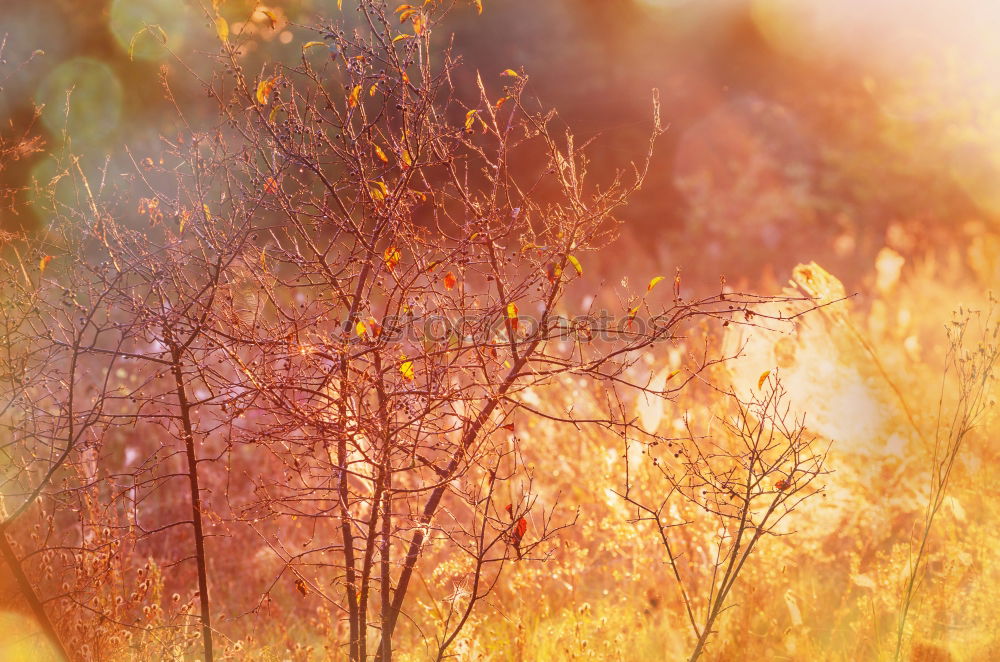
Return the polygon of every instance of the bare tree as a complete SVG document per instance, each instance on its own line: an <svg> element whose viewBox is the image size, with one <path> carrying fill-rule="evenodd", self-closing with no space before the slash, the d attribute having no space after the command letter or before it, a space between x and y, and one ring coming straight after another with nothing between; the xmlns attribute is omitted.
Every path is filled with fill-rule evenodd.
<svg viewBox="0 0 1000 662"><path fill-rule="evenodd" d="M617 212L642 185L655 141L663 131L655 94L648 150L608 182L589 183L586 152L552 112L537 110L526 98L527 73L511 69L475 78L472 88L457 85L458 59L433 34L452 4L403 5L393 14L381 2L363 0L353 26L321 28L296 66L269 65L248 72L242 39L218 16L221 72L203 84L219 110L214 124L197 124L176 104L179 135L163 138L163 162L138 155L123 186L92 184L74 160L66 170L79 191L79 207L60 208L52 226L74 240L59 243L54 286L68 292L73 324L51 306L10 354L18 360L37 338L66 354L71 375L44 393L61 407L65 457L78 453L83 480L47 496L47 508L68 511L81 532L69 537L78 584L64 595L79 613L88 609L127 632L156 635L162 651L199 644L208 661L227 634L212 617L219 609L212 565L250 563L230 550L246 543L276 562L268 580L248 575L263 609L275 591L323 601L335 616L334 633L350 660L390 660L398 643L424 646L430 658L443 659L509 564L546 559L552 537L575 517L539 497L534 478L520 459L519 426L530 416L628 433L637 427L611 394L631 389L670 398L713 359L675 385L655 389L630 377L639 351L673 340L695 319L750 317L764 298L725 291L695 300L682 297L679 274L665 306L652 293L661 278L615 302L616 310L574 310L565 295L583 286L586 258L614 239ZM532 404L522 395L577 375L605 384L609 397L606 415L585 419ZM747 426L748 475L758 475L776 447ZM86 599L107 589L101 578L136 582L130 599L90 608ZM765 487L749 482L738 538L757 540L766 521L752 520L749 504ZM164 616L159 591L165 582L186 583L191 600ZM742 562L736 543L734 569L713 593L719 605L697 632L706 639ZM88 359L87 408L77 409L75 355ZM443 588L419 580L442 556L450 561ZM707 480L721 470L705 455L690 458ZM112 459L112 439L128 438L126 458ZM777 492L774 509L799 491L794 488ZM137 569L126 560L143 554L154 560ZM808 463L798 450L774 460L799 462ZM66 461L58 454L43 465L53 472ZM31 453L27 433L18 442Z"/></svg>
<svg viewBox="0 0 1000 662"><path fill-rule="evenodd" d="M921 578L926 572L926 560L932 528L945 500L962 451L969 438L993 404L990 394L996 379L996 369L1000 356L1000 324L995 315L995 300L991 294L987 310L972 310L960 307L946 326L948 349L942 374L931 446L931 472L924 514L916 529L914 539L916 550L911 556L900 599L894 659L899 660L903 652L907 621Z"/></svg>
<svg viewBox="0 0 1000 662"><path fill-rule="evenodd" d="M686 438L656 440L647 452L662 489L640 490L628 472L622 498L636 509L635 521L650 521L658 532L694 638L690 662L701 658L721 615L730 606L729 599L741 572L763 537L790 534L783 523L803 502L823 490L813 482L828 471L825 466L827 448L805 429L804 421L793 417L777 374L763 374L759 386L766 390L744 402L733 392L727 393L731 408L717 416L722 430L701 435L696 433L688 420ZM691 505L717 532L709 558L692 558L682 551L683 529L694 521L677 519L677 501ZM701 560L708 560L706 569L695 567ZM642 495L651 491L657 495L655 501Z"/></svg>

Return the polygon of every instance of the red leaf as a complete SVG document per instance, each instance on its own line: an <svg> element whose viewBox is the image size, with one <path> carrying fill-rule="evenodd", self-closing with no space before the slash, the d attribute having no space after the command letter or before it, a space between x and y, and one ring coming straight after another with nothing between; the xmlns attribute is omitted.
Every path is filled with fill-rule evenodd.
<svg viewBox="0 0 1000 662"><path fill-rule="evenodd" d="M515 528L514 533L514 541L520 541L523 537L526 532L528 524L526 519L522 517L518 521Z"/></svg>

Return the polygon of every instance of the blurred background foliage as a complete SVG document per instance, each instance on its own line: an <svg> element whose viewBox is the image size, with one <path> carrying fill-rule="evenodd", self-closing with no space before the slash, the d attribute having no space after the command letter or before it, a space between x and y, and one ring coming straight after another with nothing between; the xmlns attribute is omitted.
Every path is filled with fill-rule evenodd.
<svg viewBox="0 0 1000 662"><path fill-rule="evenodd" d="M646 138L650 88L660 88L670 129L661 141L648 184L622 216L627 222L623 248L714 281L723 264L731 283L785 273L804 258L815 259L840 275L851 289L870 273L874 257L885 245L905 256L930 254L954 243L994 242L1000 199L994 184L1000 163L1000 125L996 102L1000 53L989 32L1000 12L985 2L925 3L917 6L897 0L876 3L773 0L545 0L485 0L483 16L463 5L434 36L442 47L452 42L465 63L456 82L470 92L477 70L489 75L509 67L524 68L540 106L557 108L561 118L582 139L593 138L591 171L600 180L628 161ZM134 158L158 158L160 137L177 134L176 115L162 89L161 69L189 122L214 122L198 78L210 76L217 46L208 6L181 0L10 0L5 3L0 31L7 38L0 110L7 139L31 122L34 103L45 107L33 130L44 139L45 151L9 164L0 174L8 194L1 212L3 228L43 229L47 212L33 201L32 186L51 187L61 168L54 156L68 146L88 171L126 172L132 165L122 148L127 144ZM357 17L350 0L338 12L336 0L286 0L262 4L249 0L230 0L219 7L234 34L244 37L243 57L250 64L298 61L302 44L317 37L314 27Z"/></svg>

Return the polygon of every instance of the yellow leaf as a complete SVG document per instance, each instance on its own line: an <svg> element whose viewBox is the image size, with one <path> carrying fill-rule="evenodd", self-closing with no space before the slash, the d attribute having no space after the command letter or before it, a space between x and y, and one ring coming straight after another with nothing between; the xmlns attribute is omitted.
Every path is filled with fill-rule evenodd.
<svg viewBox="0 0 1000 662"><path fill-rule="evenodd" d="M369 96L372 97L375 95L378 86L377 83L370 86L369 91Z"/></svg>
<svg viewBox="0 0 1000 662"><path fill-rule="evenodd" d="M388 194L388 190L386 185L380 181L371 181L369 184L369 191L372 198L377 201L384 201Z"/></svg>
<svg viewBox="0 0 1000 662"><path fill-rule="evenodd" d="M259 104L264 105L268 105L270 95L278 78L272 78L270 79L262 79L257 86L256 95L256 99Z"/></svg>
<svg viewBox="0 0 1000 662"><path fill-rule="evenodd" d="M681 370L680 369L676 369L676 370L671 371L667 377L668 381L679 374L680 374Z"/></svg>
<svg viewBox="0 0 1000 662"><path fill-rule="evenodd" d="M50 255L46 255L41 258L39 262L39 268L41 273L44 273L45 270L50 261L54 258Z"/></svg>
<svg viewBox="0 0 1000 662"><path fill-rule="evenodd" d="M205 221L210 221L212 217L212 216L208 207L207 204L203 204L203 210L205 217Z"/></svg>
<svg viewBox="0 0 1000 662"><path fill-rule="evenodd" d="M277 114L280 108L280 104L275 104L275 105L270 112L268 118L268 124L274 124Z"/></svg>
<svg viewBox="0 0 1000 662"><path fill-rule="evenodd" d="M579 261L576 257L572 255L568 255L567 258L568 260L573 266L579 275L583 274L582 266Z"/></svg>
<svg viewBox="0 0 1000 662"><path fill-rule="evenodd" d="M400 251L394 246L390 246L385 249L384 256L384 261L388 269L391 271L399 264L401 257Z"/></svg>
<svg viewBox="0 0 1000 662"><path fill-rule="evenodd" d="M477 10L477 13L481 15L483 11L483 9L482 0L473 0L473 3Z"/></svg>
<svg viewBox="0 0 1000 662"><path fill-rule="evenodd" d="M337 4L338 10L342 10L342 0L337 0Z"/></svg>
<svg viewBox="0 0 1000 662"><path fill-rule="evenodd" d="M478 111L474 109L467 112L466 114L464 126L465 130L470 131L475 121Z"/></svg>
<svg viewBox="0 0 1000 662"><path fill-rule="evenodd" d="M651 291L657 284L666 278L662 276L658 276L651 279L647 287L647 292Z"/></svg>
<svg viewBox="0 0 1000 662"><path fill-rule="evenodd" d="M769 376L771 371L766 369L760 376L758 380L757 387L759 391Z"/></svg>
<svg viewBox="0 0 1000 662"><path fill-rule="evenodd" d="M402 161L406 167L411 167L413 163L412 158L408 150L404 148L402 151L401 157Z"/></svg>
<svg viewBox="0 0 1000 662"><path fill-rule="evenodd" d="M228 23L223 17L219 16L215 20L216 31L219 38L222 43L228 43L229 29Z"/></svg>
<svg viewBox="0 0 1000 662"><path fill-rule="evenodd" d="M408 18L418 13L417 9L410 8L404 9L401 13L399 8L397 8L396 12L399 12L399 19L401 23L405 21ZM407 5L401 5L401 7L410 7Z"/></svg>
<svg viewBox="0 0 1000 662"><path fill-rule="evenodd" d="M265 249L261 249L260 260L260 264L262 268L266 270L266 253Z"/></svg>
<svg viewBox="0 0 1000 662"><path fill-rule="evenodd" d="M413 35L403 33L393 38L392 43L393 43L413 37Z"/></svg>
<svg viewBox="0 0 1000 662"><path fill-rule="evenodd" d="M364 337L367 331L367 328L363 322L359 320L356 325L355 329L357 337Z"/></svg>
<svg viewBox="0 0 1000 662"><path fill-rule="evenodd" d="M507 314L512 330L517 330L519 322L518 317L518 309L515 303L512 302L507 305Z"/></svg>
<svg viewBox="0 0 1000 662"><path fill-rule="evenodd" d="M373 143L373 148L376 154L380 160L384 162L388 162L388 159L386 155L379 145Z"/></svg>
<svg viewBox="0 0 1000 662"><path fill-rule="evenodd" d="M412 361L404 360L401 364L399 369L401 374L405 379L410 380L415 380L415 375ZM401 357L401 358L405 359L405 356Z"/></svg>
<svg viewBox="0 0 1000 662"><path fill-rule="evenodd" d="M179 233L183 233L186 223L190 216L190 214L187 210L183 210L180 215L179 229Z"/></svg>
<svg viewBox="0 0 1000 662"><path fill-rule="evenodd" d="M457 277L450 271L445 274L443 278L443 284L447 290L452 290L457 283Z"/></svg>
<svg viewBox="0 0 1000 662"><path fill-rule="evenodd" d="M400 4L394 11L394 13L399 13L404 12L404 11L413 9L413 6L408 4Z"/></svg>
<svg viewBox="0 0 1000 662"><path fill-rule="evenodd" d="M348 99L348 107L353 108L358 105L359 96L361 89L361 85L356 85L352 90Z"/></svg>
<svg viewBox="0 0 1000 662"><path fill-rule="evenodd" d="M272 30L276 27L277 21L277 17L271 10L267 9L262 9L261 11L269 21L269 25Z"/></svg>
<svg viewBox="0 0 1000 662"><path fill-rule="evenodd" d="M415 34L418 36L422 35L424 31L426 22L423 14L418 13L412 17L411 21L413 25Z"/></svg>
<svg viewBox="0 0 1000 662"><path fill-rule="evenodd" d="M517 78L520 77L518 73L512 69L509 68L505 70L499 75L504 76L505 76Z"/></svg>
<svg viewBox="0 0 1000 662"><path fill-rule="evenodd" d="M304 51L316 46L326 46L325 42L319 41L309 41L302 46L302 50Z"/></svg>

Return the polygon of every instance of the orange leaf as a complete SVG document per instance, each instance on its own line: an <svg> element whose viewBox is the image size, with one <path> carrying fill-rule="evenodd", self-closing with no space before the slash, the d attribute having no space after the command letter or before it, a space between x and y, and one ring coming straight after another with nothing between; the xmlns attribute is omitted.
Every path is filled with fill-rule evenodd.
<svg viewBox="0 0 1000 662"><path fill-rule="evenodd" d="M380 160L384 162L388 162L388 159L386 155L379 145L373 143L373 147L376 154Z"/></svg>
<svg viewBox="0 0 1000 662"><path fill-rule="evenodd" d="M310 593L310 589L308 585L305 581L301 579L296 579L295 583L296 588L304 598L306 596Z"/></svg>
<svg viewBox="0 0 1000 662"><path fill-rule="evenodd" d="M279 189L277 180L273 177L268 177L265 181L264 188L264 192L272 195L277 194Z"/></svg>
<svg viewBox="0 0 1000 662"><path fill-rule="evenodd" d="M518 319L518 309L515 303L513 301L507 305L507 315L510 322L511 329L515 331L518 329L519 320Z"/></svg>
<svg viewBox="0 0 1000 662"><path fill-rule="evenodd" d="M483 9L482 0L473 0L473 3L476 9L477 9L477 13L481 15L483 11Z"/></svg>
<svg viewBox="0 0 1000 662"><path fill-rule="evenodd" d="M39 264L39 269L43 274L45 270L50 261L54 258L50 255L45 255L40 259Z"/></svg>
<svg viewBox="0 0 1000 662"><path fill-rule="evenodd" d="M769 376L771 371L766 369L759 377L757 387L759 391Z"/></svg>
<svg viewBox="0 0 1000 662"><path fill-rule="evenodd" d="M626 319L628 328L631 328L635 318L640 308L641 307L637 305L629 310Z"/></svg>
<svg viewBox="0 0 1000 662"><path fill-rule="evenodd" d="M349 96L348 101L348 105L351 109L358 105L359 96L361 89L361 85L356 85L352 90Z"/></svg>
<svg viewBox="0 0 1000 662"><path fill-rule="evenodd" d="M457 279L455 275L450 271L444 275L443 279L443 283L446 289L449 290L453 289L457 283Z"/></svg>
<svg viewBox="0 0 1000 662"><path fill-rule="evenodd" d="M256 92L256 99L259 104L266 105L269 103L269 98L278 78L272 78L270 79L262 79L259 83Z"/></svg>
<svg viewBox="0 0 1000 662"><path fill-rule="evenodd" d="M503 76L512 77L516 78L520 77L518 73L512 69L507 68L509 69L504 70L500 75Z"/></svg>
<svg viewBox="0 0 1000 662"><path fill-rule="evenodd" d="M272 30L275 29L277 22L277 17L271 10L267 9L263 9L261 10L269 22L269 26Z"/></svg>
<svg viewBox="0 0 1000 662"><path fill-rule="evenodd" d="M387 267L391 272L399 264L401 257L401 252L394 246L389 246L384 253L384 261Z"/></svg>
<svg viewBox="0 0 1000 662"><path fill-rule="evenodd" d="M474 124L478 111L474 109L467 112L465 120L464 127L466 131L471 131L472 127Z"/></svg>

